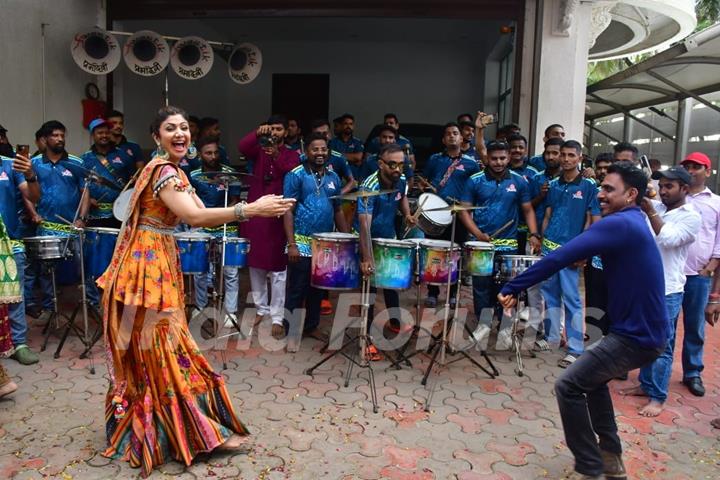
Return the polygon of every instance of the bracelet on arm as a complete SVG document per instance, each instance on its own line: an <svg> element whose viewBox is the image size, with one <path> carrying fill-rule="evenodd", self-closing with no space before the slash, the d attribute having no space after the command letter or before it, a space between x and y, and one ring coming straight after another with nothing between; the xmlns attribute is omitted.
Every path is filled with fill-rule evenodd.
<svg viewBox="0 0 720 480"><path fill-rule="evenodd" d="M655 212L650 215L648 215L649 220L650 219L655 217L659 215L657 214L659 213Z"/></svg>
<svg viewBox="0 0 720 480"><path fill-rule="evenodd" d="M709 296L709 300L716 300L720 301L720 292L718 293L710 293Z"/></svg>
<svg viewBox="0 0 720 480"><path fill-rule="evenodd" d="M234 212L236 219L240 222L244 222L248 220L248 218L246 217L244 209L247 204L245 201L243 201L236 204L235 204L234 208Z"/></svg>

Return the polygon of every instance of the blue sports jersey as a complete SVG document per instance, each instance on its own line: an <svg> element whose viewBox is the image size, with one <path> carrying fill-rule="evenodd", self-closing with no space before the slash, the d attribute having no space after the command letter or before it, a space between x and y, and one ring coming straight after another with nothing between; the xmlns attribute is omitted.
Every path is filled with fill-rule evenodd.
<svg viewBox="0 0 720 480"><path fill-rule="evenodd" d="M371 238L386 238L393 239L396 237L395 222L396 212L398 211L400 202L406 193L406 178L402 174L397 183L392 187L396 192L365 198L357 200L357 214L355 220L355 229L359 232L359 226L358 215L363 214L368 214L372 216L371 233ZM379 172L376 172L366 178L360 187L360 191L378 191L382 189L379 179Z"/></svg>
<svg viewBox="0 0 720 480"><path fill-rule="evenodd" d="M286 174L283 186L284 197L297 199L294 214L294 240L301 256L312 256L311 241L312 235L317 233L332 232L334 228L334 213L339 204L338 201L330 198L340 193L341 185L339 175L326 168L323 177L319 177L305 164L301 164Z"/></svg>
<svg viewBox="0 0 720 480"><path fill-rule="evenodd" d="M492 242L498 251L506 251L517 250L517 235L520 208L523 203L530 202L530 188L528 182L521 176L511 170L507 170L504 176L498 181L485 172L474 174L467 180L461 201L477 206L485 207L473 211L473 219L478 228L484 233L491 235L507 223L512 222L510 226L493 236Z"/></svg>
<svg viewBox="0 0 720 480"><path fill-rule="evenodd" d="M0 156L0 214L6 227L9 237L16 240L21 238L19 217L18 216L19 205L18 201L19 197L19 192L18 188L22 183L26 182L24 175L12 169L13 159L8 157Z"/></svg>
<svg viewBox="0 0 720 480"><path fill-rule="evenodd" d="M597 199L597 187L595 183L578 174L572 182L566 182L562 176L551 181L546 203L553 210L547 227L543 235L543 253L547 253L558 248L577 236L584 230L588 212L595 217L600 215L599 203Z"/></svg>
<svg viewBox="0 0 720 480"><path fill-rule="evenodd" d="M379 137L375 137L365 144L365 152L369 154L379 154L381 147ZM414 152L411 142L404 136L400 135L395 143L404 149L408 155L412 155Z"/></svg>
<svg viewBox="0 0 720 480"><path fill-rule="evenodd" d="M438 153L431 156L428 160L425 166L424 173L425 178L435 187L439 196L450 203L461 200L466 183L469 178L480 171L479 165L473 158L462 155L453 159L445 153ZM449 175L445 175L452 166L453 170Z"/></svg>
<svg viewBox="0 0 720 480"><path fill-rule="evenodd" d="M353 169L344 155L334 150L330 150L328 159L326 163L329 170L334 172L337 174L344 184L348 182L350 177L355 178ZM305 153L300 153L300 163L305 163L307 158Z"/></svg>
<svg viewBox="0 0 720 480"><path fill-rule="evenodd" d="M229 202L231 197L237 197L241 194L241 189L238 185L230 186L228 190L223 183L218 183L210 182L208 178L203 176L204 171L200 168L191 172L189 178L193 187L196 191L196 193L207 208L225 207L225 193L227 192ZM235 170L225 165L221 165L221 171L226 172L235 172Z"/></svg>
<svg viewBox="0 0 720 480"><path fill-rule="evenodd" d="M364 150L364 146L361 140L353 136L351 136L347 141L343 141L342 138L338 137L331 139L328 145L330 149L344 154L351 153L362 153Z"/></svg>
<svg viewBox="0 0 720 480"><path fill-rule="evenodd" d="M32 159L33 168L37 175L42 193L41 197L36 207L37 212L45 220L40 228L60 233L71 233L65 221L72 221L77 211L84 182L79 170L74 170L73 166L82 168L83 162L80 158L66 153L62 159L56 163L52 163L45 155L37 156Z"/></svg>
<svg viewBox="0 0 720 480"><path fill-rule="evenodd" d="M100 176L110 181L122 189L128 182L135 169L134 159L123 150L116 147L109 151L106 156L99 155L94 147L82 155L83 167L95 172ZM113 218L112 209L113 203L120 194L120 190L90 182L89 189L91 197L97 201L98 205L91 207L88 218L97 219ZM107 167L103 162L107 162Z"/></svg>

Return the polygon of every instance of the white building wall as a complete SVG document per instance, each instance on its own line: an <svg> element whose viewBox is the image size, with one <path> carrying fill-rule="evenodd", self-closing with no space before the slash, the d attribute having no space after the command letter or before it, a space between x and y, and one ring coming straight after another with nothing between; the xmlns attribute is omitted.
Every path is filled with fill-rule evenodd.
<svg viewBox="0 0 720 480"><path fill-rule="evenodd" d="M0 76L0 123L9 130L8 135L10 142L34 144L34 133L45 120L56 119L61 121L68 127L67 148L71 153L83 153L87 148L89 140L82 127L82 112L81 101L85 96L83 87L95 77L85 73L74 64L70 52L71 41L77 31L96 25L103 15L102 2L87 0L1 0L0 5L0 57L3 66ZM41 57L43 42L40 26L47 23L45 30L45 81L43 85L43 68ZM42 92L45 88L45 112L43 112Z"/></svg>

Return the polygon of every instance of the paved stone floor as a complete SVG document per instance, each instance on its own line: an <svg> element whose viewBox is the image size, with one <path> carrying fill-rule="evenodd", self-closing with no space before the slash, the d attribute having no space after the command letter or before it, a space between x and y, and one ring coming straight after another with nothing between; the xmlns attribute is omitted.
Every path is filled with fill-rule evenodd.
<svg viewBox="0 0 720 480"><path fill-rule="evenodd" d="M375 376L379 398L379 413L372 413L366 370L354 371L348 388L344 387L345 360L336 359L318 369L313 377L303 374L305 369L320 358L318 341L306 339L297 353L269 352L259 346L256 337L247 350L231 341L227 369L222 371L238 412L253 434L257 447L251 455L217 455L202 457L189 467L173 462L156 469L151 478L334 479L506 479L563 478L573 463L564 441L552 385L562 370L556 366L560 353L548 353L526 359L525 377L518 377L506 351L491 353L502 375L492 380L465 360L441 371L433 400L429 414L422 410L428 391L419 384L427 358L416 357L413 368L385 371L388 362L376 362ZM51 478L78 479L136 478L139 471L99 455L104 445L103 402L107 384L98 346L95 350L97 374L89 374L89 361L79 359L80 343L73 337L58 360L51 355L59 339L53 336L38 365L24 367L10 360L2 361L21 386L16 393L0 402L0 478L27 479ZM714 479L720 477L720 432L709 425L711 418L720 417L719 333L717 329L708 329L704 398L695 398L680 384L678 368L674 372L667 408L657 419L643 419L636 412L643 399L619 397L617 390L630 385L637 373L631 373L629 382L613 382L612 388L630 479ZM41 342L41 327L33 326L30 340L35 349ZM208 354L219 369L221 362L218 353Z"/></svg>

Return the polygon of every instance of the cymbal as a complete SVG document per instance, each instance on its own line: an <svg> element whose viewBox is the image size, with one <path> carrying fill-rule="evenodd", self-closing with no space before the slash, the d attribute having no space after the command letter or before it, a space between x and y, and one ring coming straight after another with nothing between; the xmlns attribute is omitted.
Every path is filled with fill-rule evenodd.
<svg viewBox="0 0 720 480"><path fill-rule="evenodd" d="M91 170L70 161L62 160L59 163L74 174L76 174L90 182L120 191L122 190L122 187L115 182L101 176L95 170Z"/></svg>
<svg viewBox="0 0 720 480"><path fill-rule="evenodd" d="M332 199L357 200L355 199L377 196L389 193L394 193L398 190L392 189L383 189L385 190L371 191L358 191L330 197Z"/></svg>
<svg viewBox="0 0 720 480"><path fill-rule="evenodd" d="M488 207L480 206L466 206L455 204L444 207L428 209L422 209L426 212L439 211L446 211L455 212L472 210L483 209Z"/></svg>

